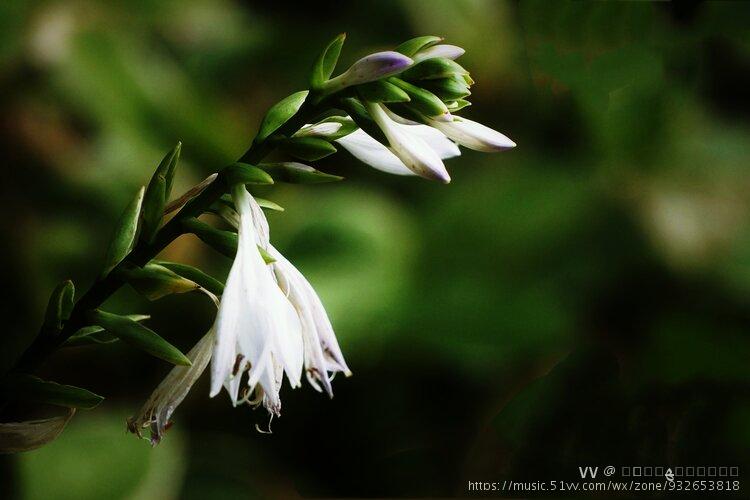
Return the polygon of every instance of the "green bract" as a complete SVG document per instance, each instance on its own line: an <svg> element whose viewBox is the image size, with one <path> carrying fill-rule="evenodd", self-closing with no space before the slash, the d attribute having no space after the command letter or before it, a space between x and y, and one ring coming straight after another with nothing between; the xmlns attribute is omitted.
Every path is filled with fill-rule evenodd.
<svg viewBox="0 0 750 500"><path fill-rule="evenodd" d="M315 161L335 153L337 150L331 143L324 139L317 137L293 137L280 142L280 149L292 156L299 159L307 161Z"/></svg>
<svg viewBox="0 0 750 500"><path fill-rule="evenodd" d="M318 57L313 67L310 78L310 86L314 89L321 87L323 83L329 79L333 72L337 63L346 35L344 32L333 39Z"/></svg>
<svg viewBox="0 0 750 500"><path fill-rule="evenodd" d="M310 166L295 162L285 162L281 163L277 163L261 164L260 167L267 171L276 181L291 183L322 183L338 181L343 179L342 177L322 172ZM256 200L262 207L261 199L256 198Z"/></svg>
<svg viewBox="0 0 750 500"><path fill-rule="evenodd" d="M200 288L198 284L186 278L163 266L154 263L150 263L143 267L131 265L121 266L118 274L129 284L141 294L150 300L156 300L167 295L191 292Z"/></svg>
<svg viewBox="0 0 750 500"><path fill-rule="evenodd" d="M227 185L230 188L235 185L240 184L274 184L273 179L263 170L253 165L238 162L225 168L222 172Z"/></svg>
<svg viewBox="0 0 750 500"><path fill-rule="evenodd" d="M408 105L421 113L429 117L441 116L448 113L448 109L439 97L426 90L400 79L392 76L389 81L403 90L409 95L411 99Z"/></svg>
<svg viewBox="0 0 750 500"><path fill-rule="evenodd" d="M108 274L115 266L121 262L134 247L139 225L139 217L144 196L145 191L145 187L141 187L135 197L123 212L119 220L105 256L105 266L101 276Z"/></svg>
<svg viewBox="0 0 750 500"><path fill-rule="evenodd" d="M65 321L69 319L74 303L75 288L72 281L66 280L57 286L51 295L48 304L45 315L44 328L51 332L57 332L61 330Z"/></svg>
<svg viewBox="0 0 750 500"><path fill-rule="evenodd" d="M395 50L409 57L411 57L421 50L429 47L441 42L443 38L435 36L421 36L419 37L413 38L399 45Z"/></svg>
<svg viewBox="0 0 750 500"><path fill-rule="evenodd" d="M49 381L45 381L37 377L24 374L9 376L6 382L6 390L13 396L25 400L73 408L91 409L97 406L104 398L85 389L69 385L64 385Z"/></svg>
<svg viewBox="0 0 750 500"><path fill-rule="evenodd" d="M401 89L395 85L386 81L375 81L358 86L357 91L364 100L372 102L383 102L387 103L400 102L406 102L410 100L409 95Z"/></svg>
<svg viewBox="0 0 750 500"><path fill-rule="evenodd" d="M88 320L92 323L100 326L124 342L147 353L176 365L190 366L191 362L182 352L153 331L128 317L105 312L100 310L95 310L88 313Z"/></svg>
<svg viewBox="0 0 750 500"><path fill-rule="evenodd" d="M281 100L269 109L262 122L258 133L255 139L256 144L262 142L297 113L300 108L309 94L309 90L303 90L295 93Z"/></svg>
<svg viewBox="0 0 750 500"><path fill-rule="evenodd" d="M176 146L163 158L156 170L146 190L143 202L142 215L142 223L141 238L148 243L152 242L164 213L164 208L170 196L174 177L181 150L181 144L179 141Z"/></svg>

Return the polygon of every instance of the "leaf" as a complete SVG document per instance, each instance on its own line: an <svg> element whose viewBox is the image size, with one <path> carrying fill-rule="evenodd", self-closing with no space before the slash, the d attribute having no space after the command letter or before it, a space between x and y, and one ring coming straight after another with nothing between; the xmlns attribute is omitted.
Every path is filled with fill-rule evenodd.
<svg viewBox="0 0 750 500"><path fill-rule="evenodd" d="M135 197L123 212L119 220L105 256L105 267L102 276L106 275L124 259L133 248L135 244L138 227L139 216L145 192L145 187L141 187Z"/></svg>
<svg viewBox="0 0 750 500"><path fill-rule="evenodd" d="M59 332L62 328L64 322L68 320L74 305L74 300L75 288L72 281L67 280L57 285L50 297L45 315L43 328L48 331L53 332Z"/></svg>
<svg viewBox="0 0 750 500"><path fill-rule="evenodd" d="M367 111L363 104L356 98L344 98L340 100L342 106L352 119L363 131L382 144L387 144L388 142L382 131L377 125Z"/></svg>
<svg viewBox="0 0 750 500"><path fill-rule="evenodd" d="M259 252L263 260L264 260L265 264L271 264L277 261L276 260L273 256L272 256L264 249L260 246L256 245Z"/></svg>
<svg viewBox="0 0 750 500"><path fill-rule="evenodd" d="M216 295L222 295L224 288L224 284L220 281L207 274L201 270L186 264L164 261L153 261L154 263L162 266L174 272L183 277L196 283L207 290Z"/></svg>
<svg viewBox="0 0 750 500"><path fill-rule="evenodd" d="M117 337L106 331L101 326L95 325L90 325L80 329L70 337L66 341L63 345L65 347L74 347L83 345L102 344L106 344L115 342L119 340ZM125 316L135 321L143 321L151 317L147 315L131 314Z"/></svg>
<svg viewBox="0 0 750 500"><path fill-rule="evenodd" d="M295 93L283 99L270 108L263 120L254 142L258 143L262 142L297 113L300 108L309 94L309 90L303 90Z"/></svg>
<svg viewBox="0 0 750 500"><path fill-rule="evenodd" d="M283 141L280 145L280 149L294 157L302 160L311 161L319 160L336 152L337 150L331 143L324 139L316 137L292 137Z"/></svg>
<svg viewBox="0 0 750 500"><path fill-rule="evenodd" d="M88 320L93 324L100 325L107 331L116 336L122 341L161 359L177 365L191 366L189 359L180 351L153 331L128 317L105 312L100 310L89 311Z"/></svg>
<svg viewBox="0 0 750 500"><path fill-rule="evenodd" d="M104 398L85 389L77 387L44 380L34 376L23 374L8 375L3 389L12 396L19 399L62 406L72 408L91 409L97 406Z"/></svg>
<svg viewBox="0 0 750 500"><path fill-rule="evenodd" d="M66 408L62 414L49 418L15 422L0 423L0 453L15 453L37 449L54 440L60 435L75 412L75 408Z"/></svg>
<svg viewBox="0 0 750 500"><path fill-rule="evenodd" d="M225 168L222 172L227 185L231 187L238 184L251 184L266 185L274 183L273 179L265 172L256 166L244 163L237 162Z"/></svg>
<svg viewBox="0 0 750 500"><path fill-rule="evenodd" d="M439 98L444 101L453 101L464 98L471 95L468 85L461 76L451 76L453 77L431 80L426 80L422 82L423 88L435 94Z"/></svg>
<svg viewBox="0 0 750 500"><path fill-rule="evenodd" d="M261 208L264 208L269 210L283 212L285 209L281 206L270 200L262 198L254 197L256 201ZM331 174L325 174L321 172L319 173L323 175L328 176ZM336 176L330 176L333 177L338 177Z"/></svg>
<svg viewBox="0 0 750 500"><path fill-rule="evenodd" d="M449 113L446 105L436 96L430 92L398 78L392 77L387 80L402 89L410 96L411 100L406 106L416 109L419 112L429 117L434 117L443 115Z"/></svg>
<svg viewBox="0 0 750 500"><path fill-rule="evenodd" d="M195 218L189 218L182 223L185 230L195 235L202 241L224 255L233 259L236 255L238 244L238 237L236 233L217 229Z"/></svg>
<svg viewBox="0 0 750 500"><path fill-rule="evenodd" d="M200 286L194 282L179 275L167 268L157 264L150 263L142 267L133 265L129 265L122 269L118 274L139 293L150 300L156 300L165 296L173 294L187 293L198 290Z"/></svg>
<svg viewBox="0 0 750 500"><path fill-rule="evenodd" d="M443 38L435 36L420 36L409 40L396 47L395 51L399 52L409 57L411 57L421 50L434 45L442 41Z"/></svg>
<svg viewBox="0 0 750 500"><path fill-rule="evenodd" d="M284 162L278 163L261 164L260 167L267 171L273 177L275 181L290 183L312 184L339 181L343 179L342 177L322 172L310 166L296 162ZM260 205L260 199L256 199Z"/></svg>
<svg viewBox="0 0 750 500"><path fill-rule="evenodd" d="M430 58L419 63L405 71L401 74L401 78L405 80L412 81L428 79L434 79L447 78L453 76L462 76L469 75L469 72L459 64L450 59L444 58Z"/></svg>
<svg viewBox="0 0 750 500"><path fill-rule="evenodd" d="M341 33L331 41L319 56L314 64L310 78L310 87L314 89L321 87L323 83L329 79L333 72L339 58L342 47L346 38L346 33Z"/></svg>
<svg viewBox="0 0 750 500"><path fill-rule="evenodd" d="M410 98L408 94L398 87L386 81L379 80L358 86L357 90L360 96L365 100L371 102L383 102L387 103L400 102L408 102Z"/></svg>
<svg viewBox="0 0 750 500"><path fill-rule="evenodd" d="M170 196L174 177L181 150L181 142L178 142L176 146L163 158L151 179L145 192L142 213L142 223L141 238L148 243L152 242L163 216L166 203Z"/></svg>

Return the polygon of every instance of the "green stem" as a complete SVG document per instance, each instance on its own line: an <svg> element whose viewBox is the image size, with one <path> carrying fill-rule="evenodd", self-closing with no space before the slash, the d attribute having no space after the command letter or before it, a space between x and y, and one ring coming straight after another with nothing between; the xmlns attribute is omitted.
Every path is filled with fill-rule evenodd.
<svg viewBox="0 0 750 500"><path fill-rule="evenodd" d="M185 232L181 221L194 217L198 217L227 191L222 170L214 181L199 194L188 202L172 219L159 230L152 243L146 245L142 240L137 246L119 265L103 278L95 283L76 303L70 317L59 334L52 336L46 335L41 331L16 364L14 371L30 372L36 369L72 335L81 328L88 325L86 318L87 312L99 307L124 284L117 271L119 267L127 264L143 266L153 259L173 241ZM320 106L304 104L293 118L282 126L274 135L289 136L319 113ZM260 143L254 142L238 161L250 164L257 164L274 149L273 141L267 140Z"/></svg>

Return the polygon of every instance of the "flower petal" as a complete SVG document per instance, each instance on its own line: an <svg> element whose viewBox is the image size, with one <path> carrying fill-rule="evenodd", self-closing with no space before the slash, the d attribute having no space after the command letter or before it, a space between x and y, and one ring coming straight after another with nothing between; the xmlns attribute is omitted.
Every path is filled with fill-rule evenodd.
<svg viewBox="0 0 750 500"><path fill-rule="evenodd" d="M452 122L431 121L430 124L461 145L474 150L485 152L494 152L506 150L517 146L514 142L505 135L477 122L460 117L454 116Z"/></svg>
<svg viewBox="0 0 750 500"><path fill-rule="evenodd" d="M454 60L462 56L466 51L462 48L454 45L444 44L440 44L429 47L420 51L412 57L415 63L417 63L427 59L439 57Z"/></svg>
<svg viewBox="0 0 750 500"><path fill-rule="evenodd" d="M389 173L399 175L417 175L407 168L396 155L385 146L370 136L361 129L357 130L335 141L340 144L359 160L376 169Z"/></svg>

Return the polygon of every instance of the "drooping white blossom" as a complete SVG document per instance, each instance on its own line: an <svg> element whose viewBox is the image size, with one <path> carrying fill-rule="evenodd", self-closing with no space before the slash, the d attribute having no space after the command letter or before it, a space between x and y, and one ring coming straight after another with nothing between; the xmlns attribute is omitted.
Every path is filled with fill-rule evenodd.
<svg viewBox="0 0 750 500"><path fill-rule="evenodd" d="M434 127L459 144L467 148L483 152L496 152L506 150L517 146L513 141L503 134L480 123L457 116L453 116L452 121L446 122L434 120L430 120L429 124Z"/></svg>

